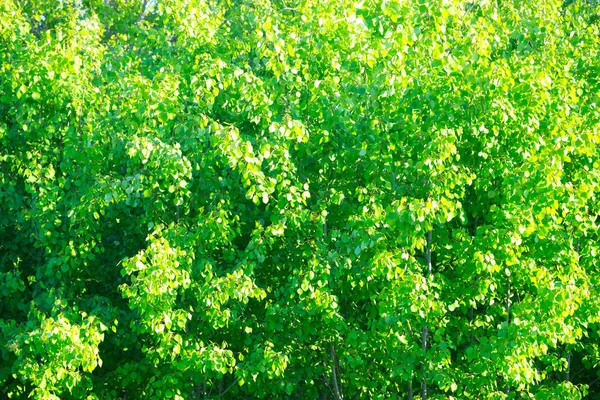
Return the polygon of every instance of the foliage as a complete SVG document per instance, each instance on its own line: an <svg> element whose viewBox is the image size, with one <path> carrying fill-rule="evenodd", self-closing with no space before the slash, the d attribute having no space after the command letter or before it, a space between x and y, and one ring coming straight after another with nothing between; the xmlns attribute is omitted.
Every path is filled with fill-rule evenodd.
<svg viewBox="0 0 600 400"><path fill-rule="evenodd" d="M467 1L173 0L2 0L0 4L0 388L1 397L53 399L164 398L520 398L575 399L600 393L598 221L600 182L599 111L600 9L593 1Z"/></svg>

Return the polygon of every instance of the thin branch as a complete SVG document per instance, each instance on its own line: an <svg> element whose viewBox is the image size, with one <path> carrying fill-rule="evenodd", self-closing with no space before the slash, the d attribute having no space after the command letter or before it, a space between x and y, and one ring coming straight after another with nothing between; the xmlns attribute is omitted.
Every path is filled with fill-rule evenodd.
<svg viewBox="0 0 600 400"><path fill-rule="evenodd" d="M571 381L570 380L571 360L571 353L569 350L569 352L567 355L567 366L565 380L567 382Z"/></svg>
<svg viewBox="0 0 600 400"><path fill-rule="evenodd" d="M238 383L238 381L242 378L237 378L223 391L219 394L219 397L221 397L227 393L234 385Z"/></svg>
<svg viewBox="0 0 600 400"><path fill-rule="evenodd" d="M145 16L146 12L146 10L149 0L143 0L141 11L136 21L136 24L138 24L142 21Z"/></svg>
<svg viewBox="0 0 600 400"><path fill-rule="evenodd" d="M430 229L427 234L427 251L426 256L427 260L428 272L429 277L431 277L432 273L431 249L432 237L432 232Z"/></svg>
<svg viewBox="0 0 600 400"><path fill-rule="evenodd" d="M427 398L427 394L428 390L427 385L427 374L425 366L425 360L423 361L422 372L422 377L421 398L424 400L428 399ZM422 344L422 348L425 358L425 353L427 349L428 326L424 326L421 334Z"/></svg>
<svg viewBox="0 0 600 400"><path fill-rule="evenodd" d="M334 347L335 346L331 345L330 350L332 361L332 378L335 392L335 396L336 400L343 400L343 397L340 391L337 379L336 368L336 359Z"/></svg>
<svg viewBox="0 0 600 400"><path fill-rule="evenodd" d="M430 229L427 233L427 240L426 259L428 271L428 278L431 278L432 274L431 248L432 240L432 232ZM422 379L421 396L423 400L427 400L427 372L424 359L422 367ZM421 334L422 344L422 349L424 357L425 357L427 349L427 342L429 331L427 324L426 323L423 327Z"/></svg>

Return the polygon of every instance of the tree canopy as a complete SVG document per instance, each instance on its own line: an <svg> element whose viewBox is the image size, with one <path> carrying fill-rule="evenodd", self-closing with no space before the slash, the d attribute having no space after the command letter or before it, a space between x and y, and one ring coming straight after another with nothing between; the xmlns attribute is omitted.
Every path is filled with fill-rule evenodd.
<svg viewBox="0 0 600 400"><path fill-rule="evenodd" d="M595 1L403 0L0 0L0 397L60 399L125 399L294 398L298 399L417 398L425 399L512 398L571 399L600 396L600 271L598 229L600 178L599 94L600 90L600 8Z"/></svg>

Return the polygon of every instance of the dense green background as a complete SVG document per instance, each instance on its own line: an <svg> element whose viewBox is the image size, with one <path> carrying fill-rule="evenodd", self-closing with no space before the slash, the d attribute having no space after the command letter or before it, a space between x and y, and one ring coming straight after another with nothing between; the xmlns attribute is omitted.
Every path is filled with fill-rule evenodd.
<svg viewBox="0 0 600 400"><path fill-rule="evenodd" d="M283 398L310 399L403 398L522 398L559 399L600 398L600 271L598 233L600 178L599 85L600 73L600 8L595 1L449 0L422 1L217 0L0 0L0 397L48 399Z"/></svg>

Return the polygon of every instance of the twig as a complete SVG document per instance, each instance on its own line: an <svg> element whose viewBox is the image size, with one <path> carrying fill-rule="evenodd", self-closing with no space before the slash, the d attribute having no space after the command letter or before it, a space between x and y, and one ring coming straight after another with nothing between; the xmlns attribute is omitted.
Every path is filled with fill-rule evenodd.
<svg viewBox="0 0 600 400"><path fill-rule="evenodd" d="M223 391L219 394L219 397L221 397L229 391L234 385L238 383L238 381L242 378L237 378Z"/></svg>
<svg viewBox="0 0 600 400"><path fill-rule="evenodd" d="M334 347L335 346L331 345L330 349L332 361L332 377L335 393L336 400L343 400L343 396L341 395L337 380L336 367L336 359Z"/></svg>
<svg viewBox="0 0 600 400"><path fill-rule="evenodd" d="M148 4L148 0L144 0L142 4L142 8L140 13L136 21L136 25L137 24L142 21L145 16L146 10L146 8Z"/></svg>

